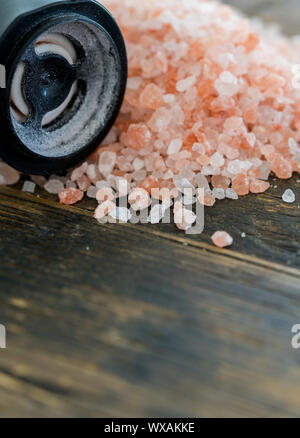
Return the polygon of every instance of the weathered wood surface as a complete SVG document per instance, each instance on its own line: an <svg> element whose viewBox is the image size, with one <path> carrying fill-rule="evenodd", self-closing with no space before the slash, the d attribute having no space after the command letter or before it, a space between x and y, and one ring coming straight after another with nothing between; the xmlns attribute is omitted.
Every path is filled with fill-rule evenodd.
<svg viewBox="0 0 300 438"><path fill-rule="evenodd" d="M271 181L273 187L268 193L232 201L219 202L205 213L205 232L199 236L186 236L172 225L98 225L92 218L93 201L85 201L73 207L62 207L52 197L40 192L40 198L23 193L16 188L0 187L0 323L7 327L7 350L0 350L0 416L258 416L300 416L300 352L291 348L291 327L300 321L300 184L296 176L290 181ZM218 229L225 229L233 235L235 241L231 250L220 250L210 245L210 235ZM296 192L297 203L290 205L283 203L280 196L288 186Z"/></svg>

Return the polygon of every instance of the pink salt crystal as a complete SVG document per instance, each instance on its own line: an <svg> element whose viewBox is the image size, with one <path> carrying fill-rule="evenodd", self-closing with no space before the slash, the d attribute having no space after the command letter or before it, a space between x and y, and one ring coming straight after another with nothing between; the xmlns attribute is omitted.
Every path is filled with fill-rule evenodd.
<svg viewBox="0 0 300 438"><path fill-rule="evenodd" d="M63 191L64 187L64 185L60 180L56 179L51 179L45 184L44 189L49 193L54 194L58 194Z"/></svg>
<svg viewBox="0 0 300 438"><path fill-rule="evenodd" d="M193 211L183 207L184 206L180 203L182 202L177 201L174 206L174 221L177 227L181 230L186 231L191 228L191 227L194 223L196 220L196 215Z"/></svg>
<svg viewBox="0 0 300 438"><path fill-rule="evenodd" d="M150 175L139 185L139 187L145 190L150 194L153 189L159 188L159 182L158 178L155 177Z"/></svg>
<svg viewBox="0 0 300 438"><path fill-rule="evenodd" d="M181 148L183 143L182 139L173 139L170 143L167 151L168 155L175 154L179 152Z"/></svg>
<svg viewBox="0 0 300 438"><path fill-rule="evenodd" d="M83 174L82 176L78 178L76 182L78 186L78 187L81 191L86 192L90 186L91 184L90 180L89 179L86 175Z"/></svg>
<svg viewBox="0 0 300 438"><path fill-rule="evenodd" d="M288 179L292 177L293 169L291 163L291 162L284 158L281 154L277 153L276 152L272 158L271 165L272 172L273 171L274 172L276 176L282 179Z"/></svg>
<svg viewBox="0 0 300 438"><path fill-rule="evenodd" d="M75 204L80 201L81 201L84 195L84 193L78 189L70 188L69 188L61 191L59 194L60 203L63 204L70 205Z"/></svg>
<svg viewBox="0 0 300 438"><path fill-rule="evenodd" d="M87 168L86 173L88 177L91 181L95 181L98 176L98 170L95 164L89 164Z"/></svg>
<svg viewBox="0 0 300 438"><path fill-rule="evenodd" d="M65 188L77 188L77 184L74 182L70 180L67 180L66 185L65 183Z"/></svg>
<svg viewBox="0 0 300 438"><path fill-rule="evenodd" d="M88 188L86 195L87 193L87 197L94 199L96 198L97 191L98 191L96 187L92 185Z"/></svg>
<svg viewBox="0 0 300 438"><path fill-rule="evenodd" d="M110 214L116 207L115 203L111 201L107 200L99 205L96 209L94 215L95 219L99 219L98 220L102 219Z"/></svg>
<svg viewBox="0 0 300 438"><path fill-rule="evenodd" d="M86 162L85 161L82 165L74 169L71 175L71 181L75 181L79 179L86 171L88 167L88 163Z"/></svg>
<svg viewBox="0 0 300 438"><path fill-rule="evenodd" d="M229 187L230 183L230 178L220 175L215 175L213 176L211 181L214 188L221 188L225 190Z"/></svg>
<svg viewBox="0 0 300 438"><path fill-rule="evenodd" d="M216 246L220 248L224 248L232 245L233 243L233 239L227 232L223 231L218 231L214 233L211 238L213 242Z"/></svg>
<svg viewBox="0 0 300 438"><path fill-rule="evenodd" d="M220 74L219 78L215 81L215 87L219 94L218 95L231 97L237 94L239 90L239 86L237 78L232 73L228 71L225 71Z"/></svg>
<svg viewBox="0 0 300 438"><path fill-rule="evenodd" d="M117 156L115 152L105 151L103 152L102 152L99 158L99 170L104 177L106 177L111 174L114 168L116 161Z"/></svg>
<svg viewBox="0 0 300 438"><path fill-rule="evenodd" d="M225 121L224 126L224 132L229 135L232 136L238 136L245 135L246 133L246 128L244 124L243 119L240 117L234 117L236 116L229 118Z"/></svg>
<svg viewBox="0 0 300 438"><path fill-rule="evenodd" d="M246 109L243 116L245 122L251 124L255 124L257 121L258 114L257 105L255 104L253 104Z"/></svg>
<svg viewBox="0 0 300 438"><path fill-rule="evenodd" d="M214 206L214 205L216 201L215 197L210 193L209 192L203 193L203 192L199 194L198 199L198 200L200 204L205 206L210 207Z"/></svg>
<svg viewBox="0 0 300 438"><path fill-rule="evenodd" d="M177 82L176 86L176 90L181 93L186 91L193 86L196 82L196 78L195 76L191 76L189 77L184 79Z"/></svg>
<svg viewBox="0 0 300 438"><path fill-rule="evenodd" d="M142 108L151 109L156 109L162 106L164 102L163 99L163 94L160 88L154 84L148 84L141 93L140 95L139 102Z"/></svg>
<svg viewBox="0 0 300 438"><path fill-rule="evenodd" d="M256 180L251 181L250 186L250 192L253 193L262 193L264 192L270 188L270 184L267 182L256 179Z"/></svg>
<svg viewBox="0 0 300 438"><path fill-rule="evenodd" d="M139 158L137 158L133 161L132 166L133 164L133 169L136 171L141 170L144 166L144 161Z"/></svg>
<svg viewBox="0 0 300 438"><path fill-rule="evenodd" d="M149 194L148 193L145 189L141 188L135 188L129 195L128 200L129 204L130 204L132 209L136 211L139 211L149 207L150 203L151 203Z"/></svg>
<svg viewBox="0 0 300 438"><path fill-rule="evenodd" d="M162 73L166 73L168 69L168 60L164 53L161 51L157 51L154 57L155 67Z"/></svg>
<svg viewBox="0 0 300 438"><path fill-rule="evenodd" d="M14 169L5 163L4 162L0 162L0 185L11 185L15 184L19 181L20 177L20 174Z"/></svg>
<svg viewBox="0 0 300 438"><path fill-rule="evenodd" d="M142 124L131 124L129 127L124 139L125 145L137 151L146 147L151 143L152 137L151 133L147 126L141 123Z"/></svg>
<svg viewBox="0 0 300 438"><path fill-rule="evenodd" d="M108 200L109 201L113 201L115 198L115 194L112 188L109 188L105 187L100 189L99 189L96 194L96 198L99 203L101 203Z"/></svg>
<svg viewBox="0 0 300 438"><path fill-rule="evenodd" d="M248 194L249 193L249 189L250 183L248 178L246 174L242 173L240 173L232 179L232 187L235 192L240 196L243 196Z"/></svg>
<svg viewBox="0 0 300 438"><path fill-rule="evenodd" d="M224 158L219 152L215 152L210 158L210 162L211 166L216 167L221 167L223 166L225 162Z"/></svg>

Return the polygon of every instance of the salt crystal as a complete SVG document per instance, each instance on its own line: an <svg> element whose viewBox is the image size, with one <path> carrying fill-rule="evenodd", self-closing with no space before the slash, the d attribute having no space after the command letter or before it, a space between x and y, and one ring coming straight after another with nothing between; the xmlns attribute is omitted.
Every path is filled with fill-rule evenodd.
<svg viewBox="0 0 300 438"><path fill-rule="evenodd" d="M94 215L95 218L99 220L103 219L104 217L109 215L115 208L116 207L114 202L107 200L99 205L96 209Z"/></svg>
<svg viewBox="0 0 300 438"><path fill-rule="evenodd" d="M14 169L5 163L4 162L0 162L0 185L11 185L15 184L19 181L20 177L20 174Z"/></svg>
<svg viewBox="0 0 300 438"><path fill-rule="evenodd" d="M219 78L215 81L215 87L218 92L221 96L234 96L239 91L239 87L237 78L233 74L228 71L225 71L220 74Z"/></svg>
<svg viewBox="0 0 300 438"><path fill-rule="evenodd" d="M51 179L45 184L44 189L49 193L54 194L58 194L64 190L64 185L60 180L56 179Z"/></svg>
<svg viewBox="0 0 300 438"><path fill-rule="evenodd" d="M127 83L127 88L133 90L137 90L140 86L142 83L142 78L140 77L130 77L132 78L128 78Z"/></svg>
<svg viewBox="0 0 300 438"><path fill-rule="evenodd" d="M35 192L36 184L32 182L27 180L28 181L25 181L23 185L22 190L24 192L32 193L33 194Z"/></svg>
<svg viewBox="0 0 300 438"><path fill-rule="evenodd" d="M170 143L167 151L168 155L175 154L179 152L181 148L183 143L182 139L173 139Z"/></svg>
<svg viewBox="0 0 300 438"><path fill-rule="evenodd" d="M237 193L231 188L227 188L229 189L226 189L226 198L236 200L239 198Z"/></svg>
<svg viewBox="0 0 300 438"><path fill-rule="evenodd" d="M211 237L213 242L217 247L224 248L232 245L233 241L232 237L226 232L224 231L217 231Z"/></svg>
<svg viewBox="0 0 300 438"><path fill-rule="evenodd" d="M112 188L109 188L105 187L97 190L96 197L97 201L100 203L101 203L108 200L109 201L113 201L115 198L115 194Z"/></svg>
<svg viewBox="0 0 300 438"><path fill-rule="evenodd" d="M88 163L86 162L85 161L82 165L74 169L71 175L71 181L75 181L83 175L86 171L88 167Z"/></svg>
<svg viewBox="0 0 300 438"><path fill-rule="evenodd" d="M289 189L285 190L285 191L282 197L282 198L285 203L294 203L296 199L294 192L290 189Z"/></svg>
<svg viewBox="0 0 300 438"><path fill-rule="evenodd" d="M242 232L241 235L242 238L245 238L246 237L246 233L244 232Z"/></svg>
<svg viewBox="0 0 300 438"><path fill-rule="evenodd" d="M220 200L225 199L226 195L225 194L225 190L221 188L214 188L212 192L212 194L216 200L217 199Z"/></svg>
<svg viewBox="0 0 300 438"><path fill-rule="evenodd" d="M116 161L116 152L105 151L103 152L102 152L99 158L99 170L104 177L107 177L112 171L115 165Z"/></svg>
<svg viewBox="0 0 300 438"><path fill-rule="evenodd" d="M96 199L96 195L98 190L95 186L91 185L87 191L87 193L86 193L89 198Z"/></svg>
<svg viewBox="0 0 300 438"><path fill-rule="evenodd" d="M133 167L135 171L137 171L143 168L144 166L144 160L138 159L140 158L136 158L133 162Z"/></svg>
<svg viewBox="0 0 300 438"><path fill-rule="evenodd" d="M60 203L62 204L71 205L75 204L81 200L83 199L84 193L81 191L77 189L69 188L70 189L65 189L60 192L59 195Z"/></svg>
<svg viewBox="0 0 300 438"><path fill-rule="evenodd" d="M187 78L182 80L178 81L176 85L176 88L178 92L184 92L186 91L193 86L196 82L196 78L195 76L191 76Z"/></svg>

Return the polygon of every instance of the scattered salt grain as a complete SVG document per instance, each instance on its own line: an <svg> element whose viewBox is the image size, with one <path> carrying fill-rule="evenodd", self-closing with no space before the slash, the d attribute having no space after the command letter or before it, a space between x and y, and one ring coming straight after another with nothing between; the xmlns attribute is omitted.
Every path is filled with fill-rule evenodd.
<svg viewBox="0 0 300 438"><path fill-rule="evenodd" d="M217 231L211 237L214 244L218 247L222 248L227 247L232 245L233 241L233 239L227 232L223 231Z"/></svg>
<svg viewBox="0 0 300 438"><path fill-rule="evenodd" d="M296 198L294 193L291 189L287 189L286 191L285 189L284 195L283 193L282 200L286 203L294 203Z"/></svg>
<svg viewBox="0 0 300 438"><path fill-rule="evenodd" d="M241 233L241 238L245 238L246 237L246 233L244 232Z"/></svg>
<svg viewBox="0 0 300 438"><path fill-rule="evenodd" d="M65 189L60 192L59 195L60 203L63 204L70 205L75 204L81 200L83 199L84 193L78 189L68 188L70 189Z"/></svg>
<svg viewBox="0 0 300 438"><path fill-rule="evenodd" d="M34 182L30 181L26 180L28 181L25 181L23 185L22 190L24 192L32 193L32 195L35 191L36 185Z"/></svg>

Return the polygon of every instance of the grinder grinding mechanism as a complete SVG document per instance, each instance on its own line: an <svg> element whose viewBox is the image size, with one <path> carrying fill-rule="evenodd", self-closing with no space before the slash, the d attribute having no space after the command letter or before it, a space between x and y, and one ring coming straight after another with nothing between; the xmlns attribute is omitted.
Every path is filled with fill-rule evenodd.
<svg viewBox="0 0 300 438"><path fill-rule="evenodd" d="M34 174L48 174L62 171L75 165L99 145L111 128L117 116L124 97L127 77L127 58L123 37L117 24L108 11L95 0L0 0L0 62L1 66L0 113L0 156L8 163L22 172ZM3 77L5 72L5 87Z"/></svg>

